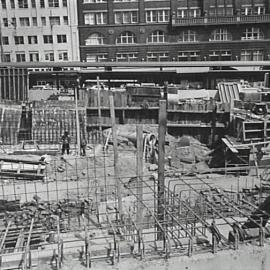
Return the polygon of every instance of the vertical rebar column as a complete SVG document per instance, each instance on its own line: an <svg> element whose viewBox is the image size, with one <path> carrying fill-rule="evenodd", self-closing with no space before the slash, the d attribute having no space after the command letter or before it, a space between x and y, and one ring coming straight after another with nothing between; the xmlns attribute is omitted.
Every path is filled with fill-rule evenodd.
<svg viewBox="0 0 270 270"><path fill-rule="evenodd" d="M166 100L160 100L159 105L159 118L158 139L158 189L157 216L158 220L161 225L164 223L165 216L164 212L165 196L165 181L164 174L165 168L164 170L165 164L165 140L167 121L167 104ZM158 228L157 235L157 239L159 240L163 240L164 238L163 232L162 228Z"/></svg>
<svg viewBox="0 0 270 270"><path fill-rule="evenodd" d="M138 125L136 126L137 144L137 168L136 166L137 174L137 223L139 228L141 229L142 220L143 208L143 203L142 205L143 197L143 127L142 125Z"/></svg>
<svg viewBox="0 0 270 270"><path fill-rule="evenodd" d="M117 136L116 128L115 119L114 100L113 93L110 93L109 99L110 103L110 112L112 127L113 148L114 150L114 170L117 194L118 205L118 209L120 216L120 220L122 217L122 198L120 182L119 175L119 171L118 156L118 152L117 147L118 149Z"/></svg>

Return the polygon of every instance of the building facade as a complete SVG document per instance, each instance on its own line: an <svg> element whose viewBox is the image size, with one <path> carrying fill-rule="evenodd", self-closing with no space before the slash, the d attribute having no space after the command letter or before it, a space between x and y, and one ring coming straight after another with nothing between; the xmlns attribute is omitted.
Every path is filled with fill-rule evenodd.
<svg viewBox="0 0 270 270"><path fill-rule="evenodd" d="M78 0L78 18L81 60L90 62L109 61L196 61L237 60L247 61L270 60L270 0Z"/></svg>
<svg viewBox="0 0 270 270"><path fill-rule="evenodd" d="M0 0L0 35L1 39L0 47L1 57L0 61L5 62L20 62L71 61L79 61L79 55L77 5L77 0Z"/></svg>

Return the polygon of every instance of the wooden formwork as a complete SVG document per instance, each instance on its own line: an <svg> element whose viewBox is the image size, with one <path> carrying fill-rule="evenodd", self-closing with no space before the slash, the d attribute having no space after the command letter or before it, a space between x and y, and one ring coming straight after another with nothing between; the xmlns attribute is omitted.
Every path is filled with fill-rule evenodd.
<svg viewBox="0 0 270 270"><path fill-rule="evenodd" d="M65 131L68 131L74 144L77 140L76 131L76 113L75 106L71 104L58 104L47 106L42 106L39 102L33 106L32 111L32 136L34 140L40 143L59 143L60 140ZM80 134L85 138L86 130L86 124L85 126L86 118L86 112L85 108L78 108L80 127Z"/></svg>
<svg viewBox="0 0 270 270"><path fill-rule="evenodd" d="M256 141L265 140L269 140L270 138L270 120L264 119L265 120L260 120L252 119L254 120L249 119L245 119L242 117L236 117L238 116L234 117L234 131L237 136L238 140L240 140L244 142Z"/></svg>
<svg viewBox="0 0 270 270"><path fill-rule="evenodd" d="M29 85L28 70L24 68L14 68L8 67L10 68L0 68L0 100L6 100L23 101L27 100L28 94Z"/></svg>
<svg viewBox="0 0 270 270"><path fill-rule="evenodd" d="M18 140L18 137L20 129L21 119L22 109L20 105L16 105L12 104L12 106L8 104L0 104L0 137L2 141L3 144L17 144Z"/></svg>

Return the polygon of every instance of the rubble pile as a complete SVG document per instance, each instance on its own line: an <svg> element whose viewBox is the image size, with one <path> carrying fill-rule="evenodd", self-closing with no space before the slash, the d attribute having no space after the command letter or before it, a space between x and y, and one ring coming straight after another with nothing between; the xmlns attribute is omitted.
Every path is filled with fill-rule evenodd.
<svg viewBox="0 0 270 270"><path fill-rule="evenodd" d="M79 201L61 200L58 202L47 202L41 201L39 197L35 195L33 200L24 203L20 205L18 201L6 202L10 206L5 208L3 206L1 209L1 214L4 225L6 225L11 221L14 226L17 227L23 226L26 227L30 225L32 219L34 218L35 226L39 225L44 233L57 230L58 222L59 218L60 231L65 232L76 228L76 222L74 220L78 221L78 218L82 213L90 211L91 213L94 211L92 203L85 200L83 201Z"/></svg>

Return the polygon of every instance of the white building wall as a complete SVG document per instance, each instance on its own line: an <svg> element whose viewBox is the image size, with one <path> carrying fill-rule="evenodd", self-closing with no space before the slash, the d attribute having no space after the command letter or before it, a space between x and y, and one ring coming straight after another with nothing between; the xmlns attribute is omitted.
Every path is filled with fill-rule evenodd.
<svg viewBox="0 0 270 270"><path fill-rule="evenodd" d="M48 7L48 0L45 0L45 8L40 8L40 0L36 0L36 8L31 8L31 0L24 0L28 2L28 8L19 8L18 4L18 0L14 0L15 4L15 8L11 8L10 0L6 0L6 8L3 9L0 0L0 17L1 23L0 34L3 42L3 37L8 37L9 44L6 45L2 42L1 49L3 55L10 54L10 62L16 62L16 53L25 53L25 61L30 61L30 56L28 55L32 52L39 52L39 62L50 61L45 59L45 54L50 51L54 53L54 62L62 61L59 57L59 52L67 52L69 59L64 61L79 61L79 44L78 35L77 4L77 0L67 0L67 7L63 7L63 0L59 0L59 7ZM56 16L60 17L60 25L50 25L49 16ZM20 26L20 19L23 17L28 17L30 21L30 26ZM43 37L45 35L53 35L53 43L49 44L44 44ZM24 36L24 44L15 45L14 36ZM57 43L57 35L66 35L67 43ZM37 44L28 44L28 36L37 36L38 42ZM33 26L32 18L37 17L37 26ZM64 25L64 16L68 16L68 25ZM41 18L46 17L46 26L42 25ZM12 25L12 18L16 18L16 22L17 26ZM8 22L8 28L4 24L5 17Z"/></svg>

